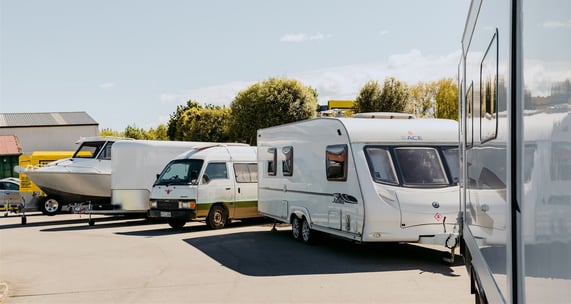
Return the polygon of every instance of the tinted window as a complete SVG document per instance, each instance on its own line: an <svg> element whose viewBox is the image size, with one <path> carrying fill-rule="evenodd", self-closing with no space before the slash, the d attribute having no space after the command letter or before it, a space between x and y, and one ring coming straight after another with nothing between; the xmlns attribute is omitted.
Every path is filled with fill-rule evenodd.
<svg viewBox="0 0 571 304"><path fill-rule="evenodd" d="M326 175L328 180L333 181L347 181L347 145L333 145L331 146L327 146L326 151Z"/></svg>
<svg viewBox="0 0 571 304"><path fill-rule="evenodd" d="M257 174L257 164L255 163L239 163L235 164L234 165L234 169L236 178L236 182L241 183L254 183L258 181Z"/></svg>
<svg viewBox="0 0 571 304"><path fill-rule="evenodd" d="M395 170L391 156L389 150L381 147L366 147L365 151L371 175L376 182L381 182L393 184L398 184L398 182Z"/></svg>
<svg viewBox="0 0 571 304"><path fill-rule="evenodd" d="M285 158L282 162L282 171L284 176L292 176L293 174L293 147L289 146L282 148L282 153L284 154L284 158Z"/></svg>
<svg viewBox="0 0 571 304"><path fill-rule="evenodd" d="M433 148L395 148L395 153L401 172L404 185L424 185L428 186L437 185L449 185L448 180L437 150Z"/></svg>

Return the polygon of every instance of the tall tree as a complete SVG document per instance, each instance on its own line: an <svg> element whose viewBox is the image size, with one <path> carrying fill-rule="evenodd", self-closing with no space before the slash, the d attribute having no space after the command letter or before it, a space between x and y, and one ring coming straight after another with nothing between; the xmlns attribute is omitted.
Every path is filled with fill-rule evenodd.
<svg viewBox="0 0 571 304"><path fill-rule="evenodd" d="M358 95L355 100L354 105L354 113L374 112L378 112L381 107L381 94L382 90L380 85L378 81L374 80L370 80L362 87Z"/></svg>
<svg viewBox="0 0 571 304"><path fill-rule="evenodd" d="M305 86L295 79L270 78L264 81L259 82L238 93L230 106L232 115L230 125L235 140L242 141L252 145L256 145L256 134L258 129L315 117L317 106L317 91L309 87Z"/></svg>
<svg viewBox="0 0 571 304"><path fill-rule="evenodd" d="M456 81L452 78L444 78L437 81L436 84L437 89L435 94L436 110L435 116L438 118L446 118L451 119L458 120L458 89Z"/></svg>
<svg viewBox="0 0 571 304"><path fill-rule="evenodd" d="M406 106L410 99L410 92L407 84L393 77L390 77L385 79L380 97L380 107L378 111L385 112L404 112Z"/></svg>
<svg viewBox="0 0 571 304"><path fill-rule="evenodd" d="M406 111L410 113L414 113L416 117L425 117L427 118L434 117L435 113L435 97L437 89L436 82L420 82L410 88L411 96L411 100L407 106Z"/></svg>
<svg viewBox="0 0 571 304"><path fill-rule="evenodd" d="M205 107L194 107L184 112L180 127L180 133L181 137L176 139L188 141L221 142L229 141L228 123L230 116L230 108L208 105Z"/></svg>
<svg viewBox="0 0 571 304"><path fill-rule="evenodd" d="M175 112L171 114L169 120L167 124L167 134L170 140L176 140L177 137L181 137L180 130L181 120L184 113L186 111L193 108L202 108L202 105L197 102L189 99L185 105L178 105Z"/></svg>

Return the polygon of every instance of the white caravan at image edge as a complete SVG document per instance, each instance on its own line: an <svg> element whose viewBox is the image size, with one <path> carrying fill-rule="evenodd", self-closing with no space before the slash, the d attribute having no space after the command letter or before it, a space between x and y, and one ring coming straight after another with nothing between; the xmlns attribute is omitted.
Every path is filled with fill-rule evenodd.
<svg viewBox="0 0 571 304"><path fill-rule="evenodd" d="M292 237L307 243L312 240L314 230L361 242L414 242L444 245L451 249L456 248L458 231L457 222L459 199L457 182L458 178L458 126L456 121L441 119L408 119L404 116L393 115L394 119L348 118L319 118L258 130L257 144L258 150L259 201L258 206L260 213L281 222L292 224Z"/></svg>

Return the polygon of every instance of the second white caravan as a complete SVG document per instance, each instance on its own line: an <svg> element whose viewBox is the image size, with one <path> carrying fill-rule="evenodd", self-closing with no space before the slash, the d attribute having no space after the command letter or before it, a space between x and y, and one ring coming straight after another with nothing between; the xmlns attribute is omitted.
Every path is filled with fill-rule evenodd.
<svg viewBox="0 0 571 304"><path fill-rule="evenodd" d="M258 173L259 179L258 208L262 214L278 221L292 224L293 238L309 243L313 237L313 231L319 231L359 242L415 242L445 245L452 250L457 245L458 185L458 138L456 121L440 119L376 119L354 118L318 118L309 120L258 130Z"/></svg>

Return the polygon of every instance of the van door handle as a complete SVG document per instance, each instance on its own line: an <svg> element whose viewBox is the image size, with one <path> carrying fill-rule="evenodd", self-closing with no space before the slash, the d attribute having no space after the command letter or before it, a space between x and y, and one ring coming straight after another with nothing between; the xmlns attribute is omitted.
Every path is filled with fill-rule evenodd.
<svg viewBox="0 0 571 304"><path fill-rule="evenodd" d="M224 189L226 190L230 190L232 188L228 187L226 188Z"/></svg>
<svg viewBox="0 0 571 304"><path fill-rule="evenodd" d="M238 186L237 191L239 194L240 192L240 188Z"/></svg>

